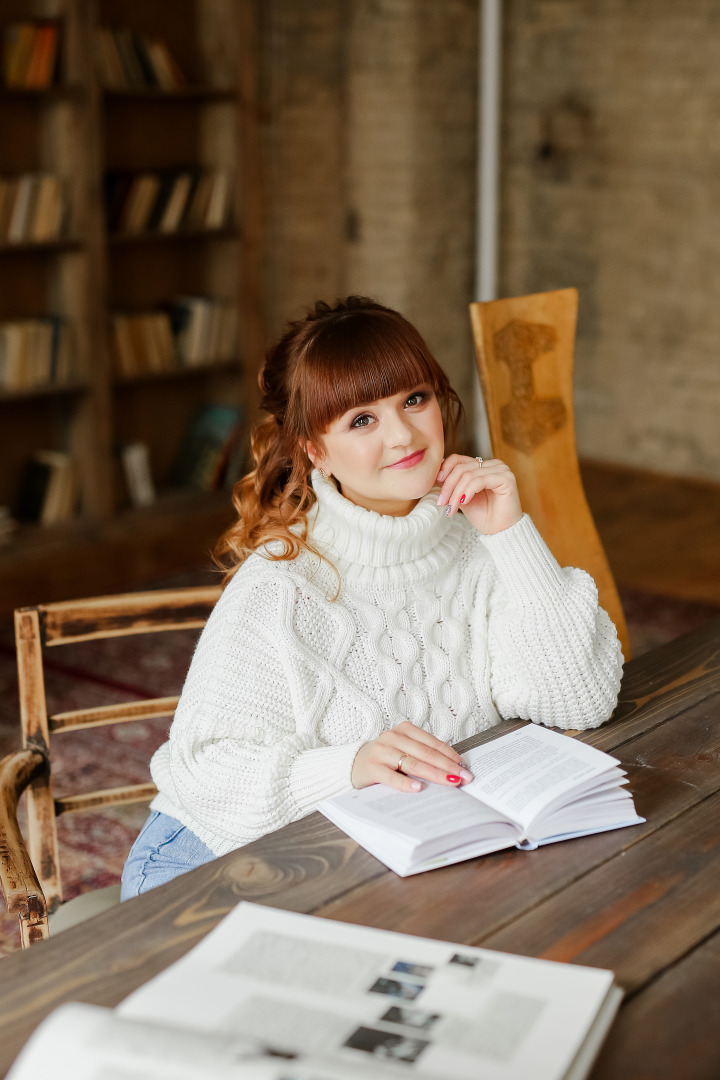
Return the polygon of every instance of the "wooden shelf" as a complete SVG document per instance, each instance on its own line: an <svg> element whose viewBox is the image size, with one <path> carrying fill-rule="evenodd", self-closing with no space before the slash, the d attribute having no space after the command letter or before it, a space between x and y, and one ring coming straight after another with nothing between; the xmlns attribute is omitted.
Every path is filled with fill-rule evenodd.
<svg viewBox="0 0 720 1080"><path fill-rule="evenodd" d="M159 372L145 372L130 376L116 376L115 383L118 388L150 382L157 382L187 379L212 376L214 374L232 373L241 374L241 367L239 359L206 363Z"/></svg>
<svg viewBox="0 0 720 1080"><path fill-rule="evenodd" d="M148 231L140 233L112 233L108 235L108 242L111 247L121 247L130 245L162 243L171 243L177 241L184 241L237 240L240 234L238 229L233 227L224 227L219 229L177 230L170 232Z"/></svg>
<svg viewBox="0 0 720 1080"><path fill-rule="evenodd" d="M178 0L178 19L168 22L164 4L129 0L54 0L53 13L62 21L61 85L41 89L0 87L3 128L0 158L2 176L48 171L64 178L72 235L54 241L0 245L0 317L4 323L53 312L70 326L74 351L72 371L84 374L69 384L0 391L0 504L14 505L26 463L39 449L70 453L79 479L79 518L50 529L22 526L11 542L0 545L0 595L6 610L19 604L129 587L151 576L187 569L201 561L232 514L229 493L168 493L154 506L137 512L122 509L127 499L117 446L134 442L146 443L156 485L166 476L196 411L204 405L242 404L251 423L257 405L256 375L266 343L260 317L260 195L255 34L260 0ZM239 359L120 378L115 373L112 342L114 312L154 313L180 296L217 298L237 312ZM226 172L231 181L228 227L133 234L108 233L103 201L104 179L108 173L168 172L186 168ZM154 88L120 91L102 88L97 69L96 29L106 23L164 39L193 84L173 92Z"/></svg>
<svg viewBox="0 0 720 1080"><path fill-rule="evenodd" d="M0 404L15 402L19 400L27 400L66 395L76 395L88 392L89 386L85 381L61 384L51 384L19 389L0 388Z"/></svg>
<svg viewBox="0 0 720 1080"><path fill-rule="evenodd" d="M77 238L61 238L56 240L40 241L25 241L17 243L0 243L0 256L20 254L37 254L60 253L76 251L83 249L83 242Z"/></svg>
<svg viewBox="0 0 720 1080"><path fill-rule="evenodd" d="M164 493L155 505L148 507L123 510L109 521L99 522L84 518L49 527L21 524L8 542L0 546L0 618L7 618L16 607L47 601L49 597L67 599L130 590L136 587L150 587L154 581L192 568L209 570L212 566L210 553L217 538L234 516L230 493L225 491L203 493L184 491Z"/></svg>
<svg viewBox="0 0 720 1080"><path fill-rule="evenodd" d="M212 102L232 102L236 100L238 91L233 88L220 88L193 86L171 91L158 88L143 88L123 90L105 88L102 93L106 103L142 101L166 102L171 104L193 102L203 103Z"/></svg>
<svg viewBox="0 0 720 1080"><path fill-rule="evenodd" d="M53 103L58 101L79 100L84 96L84 86L77 84L63 84L44 88L33 88L0 86L0 102L9 101L30 101L40 103Z"/></svg>

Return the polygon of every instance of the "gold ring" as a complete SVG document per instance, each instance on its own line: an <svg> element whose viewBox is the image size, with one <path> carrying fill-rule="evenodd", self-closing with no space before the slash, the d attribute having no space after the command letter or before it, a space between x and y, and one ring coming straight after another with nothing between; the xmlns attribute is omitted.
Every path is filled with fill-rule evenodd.
<svg viewBox="0 0 720 1080"><path fill-rule="evenodd" d="M396 771L401 772L402 770L402 763L405 758L406 756L408 756L403 754L399 759L396 767Z"/></svg>

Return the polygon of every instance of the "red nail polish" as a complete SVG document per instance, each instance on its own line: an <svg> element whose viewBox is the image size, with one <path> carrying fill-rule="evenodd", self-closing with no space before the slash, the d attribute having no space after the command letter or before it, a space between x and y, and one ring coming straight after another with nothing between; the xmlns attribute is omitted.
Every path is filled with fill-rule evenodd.
<svg viewBox="0 0 720 1080"><path fill-rule="evenodd" d="M461 504L465 502L465 495L463 494L460 499L459 501L460 503Z"/></svg>
<svg viewBox="0 0 720 1080"><path fill-rule="evenodd" d="M461 777L451 774L447 774L446 778L449 783L455 784L459 784L461 781Z"/></svg>

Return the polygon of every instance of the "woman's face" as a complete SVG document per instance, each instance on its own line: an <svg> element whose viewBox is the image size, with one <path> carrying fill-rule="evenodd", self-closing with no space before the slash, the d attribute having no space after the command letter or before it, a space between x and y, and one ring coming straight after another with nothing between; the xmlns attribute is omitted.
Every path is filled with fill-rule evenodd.
<svg viewBox="0 0 720 1080"><path fill-rule="evenodd" d="M384 515L401 516L410 512L419 499L433 487L444 456L444 434L441 412L435 393L428 384L422 384L407 391L354 407L335 420L324 435L321 447L307 446L312 463L335 478L343 495L355 504Z"/></svg>

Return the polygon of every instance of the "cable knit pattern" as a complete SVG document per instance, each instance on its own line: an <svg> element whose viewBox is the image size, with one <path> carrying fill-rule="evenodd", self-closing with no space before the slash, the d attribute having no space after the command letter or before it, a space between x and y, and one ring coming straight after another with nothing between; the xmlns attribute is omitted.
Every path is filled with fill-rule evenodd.
<svg viewBox="0 0 720 1080"><path fill-rule="evenodd" d="M528 517L498 535L483 538L461 514L447 518L431 492L404 518L382 516L352 504L316 472L312 481L319 500L311 513L312 539L333 566L304 552L291 562L274 562L258 551L245 562L224 592L200 637L168 739L153 757L151 768L159 793L152 806L178 819L219 855L311 812L320 800L350 789L351 767L359 746L406 719L451 743L461 740L506 718L518 717L562 728L593 728L610 716L617 698L623 661L613 624L598 604L595 584L583 570L560 569Z"/></svg>

